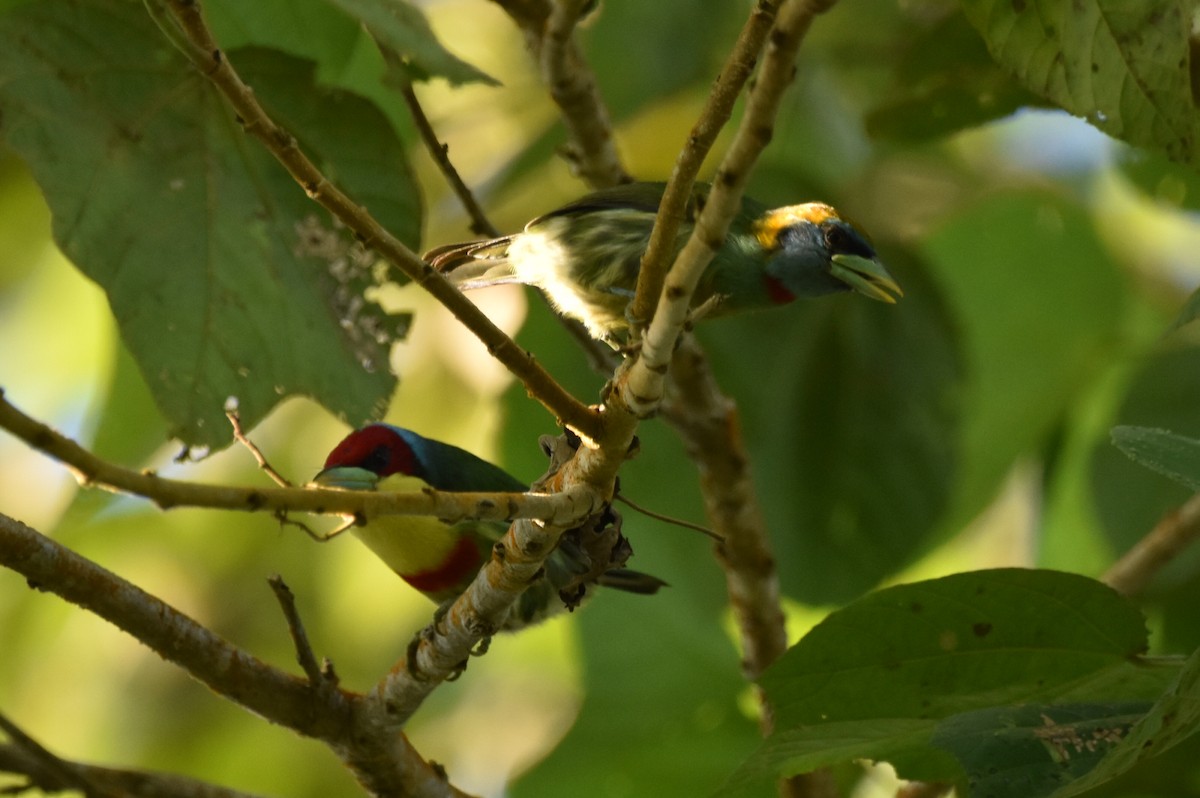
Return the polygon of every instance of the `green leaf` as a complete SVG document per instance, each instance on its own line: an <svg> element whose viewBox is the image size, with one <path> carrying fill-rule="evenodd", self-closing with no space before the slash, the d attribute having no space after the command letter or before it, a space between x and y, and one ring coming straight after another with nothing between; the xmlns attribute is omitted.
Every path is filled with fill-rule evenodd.
<svg viewBox="0 0 1200 798"><path fill-rule="evenodd" d="M883 257L907 293L898 305L887 306L854 296L823 298L745 317L714 321L699 328L722 383L746 388L736 394L758 489L779 563L780 578L788 594L810 603L850 600L925 551L953 496L959 451L962 367L955 326L939 288L929 279L924 263L900 249L883 247Z"/></svg>
<svg viewBox="0 0 1200 798"><path fill-rule="evenodd" d="M1111 440L1100 437L1094 442L1089 465L1090 493L1103 533L1113 552L1124 552L1134 545L1170 511L1187 501L1195 489L1164 478L1130 459L1128 453L1113 446ZM1200 416L1195 412L1200 403L1200 346L1171 345L1147 357L1128 381L1122 404L1108 425L1171 430L1173 434L1190 439L1200 438ZM1172 587L1200 572L1200 550L1191 547L1172 560L1154 580L1155 591ZM1173 455L1169 462L1182 475L1194 474Z"/></svg>
<svg viewBox="0 0 1200 798"><path fill-rule="evenodd" d="M1132 144L1156 150L1182 163L1200 164L1200 152L1197 148L1200 122L1196 101L1200 88L1192 84L1188 68L1191 11L1182 0L1157 0L1143 3L1126 0L963 0L965 13L984 39L994 58L1014 73L1026 87L1073 114L1087 118L1096 128Z"/></svg>
<svg viewBox="0 0 1200 798"><path fill-rule="evenodd" d="M1200 288L1193 292L1185 303L1178 316L1171 326L1172 330L1178 329L1200 318Z"/></svg>
<svg viewBox="0 0 1200 798"><path fill-rule="evenodd" d="M1166 430L1131 426L1118 426L1111 430L1113 444L1136 462L1194 490L1200 490L1200 440L1178 435Z"/></svg>
<svg viewBox="0 0 1200 798"><path fill-rule="evenodd" d="M1142 719L1151 706L1150 701L1060 705L1027 704L1015 707L996 707L953 716L938 724L930 743L954 754L966 772L971 798L1038 798L1049 795L1092 771L1117 747L1133 725Z"/></svg>
<svg viewBox="0 0 1200 798"><path fill-rule="evenodd" d="M866 121L868 131L873 137L912 142L942 136L1011 114L1020 107L1042 104L1036 97L1020 86L995 63L962 14L949 14L944 19L917 34L907 44L907 52L896 64L893 86L881 104L869 111Z"/></svg>
<svg viewBox="0 0 1200 798"><path fill-rule="evenodd" d="M891 761L903 777L936 780L956 779L960 774L946 752L931 744L941 720L960 714L1026 703L1090 703L1155 699L1178 671L1170 666L1153 666L1139 656L1147 649L1147 631L1137 610L1110 588L1079 575L1047 571L1003 569L962 574L881 590L829 615L767 671L760 681L774 707L777 731L730 781L724 794L742 794L764 780L838 762L847 756Z"/></svg>
<svg viewBox="0 0 1200 798"><path fill-rule="evenodd" d="M374 37L380 46L397 54L404 60L409 79L425 80L431 77L443 77L455 85L474 82L498 85L498 81L452 54L441 45L422 12L405 0L328 0L333 4L360 21Z"/></svg>
<svg viewBox="0 0 1200 798"><path fill-rule="evenodd" d="M355 423L377 415L396 382L387 369L390 343L403 335L407 319L390 315L363 294L385 277L302 191L264 149L246 136L210 85L171 48L138 4L113 0L59 0L25 6L0 20L0 99L6 141L27 161L51 208L56 241L71 260L105 289L124 338L173 433L188 445L215 446L231 440L223 410L227 397L236 397L244 420L252 425L287 395L308 395ZM411 246L417 245L421 207L399 142L374 107L348 94L315 88L310 64L267 51L248 51L230 56L270 111L296 134L299 144L325 171Z"/></svg>
<svg viewBox="0 0 1200 798"><path fill-rule="evenodd" d="M1129 293L1124 275L1097 237L1094 223L1080 206L1048 193L995 194L957 214L926 240L924 249L958 321L968 377L964 400L963 445L956 510L947 527L956 533L991 501L1016 459L1043 446L1062 418L1110 363L1122 343L1113 322L1125 315Z"/></svg>

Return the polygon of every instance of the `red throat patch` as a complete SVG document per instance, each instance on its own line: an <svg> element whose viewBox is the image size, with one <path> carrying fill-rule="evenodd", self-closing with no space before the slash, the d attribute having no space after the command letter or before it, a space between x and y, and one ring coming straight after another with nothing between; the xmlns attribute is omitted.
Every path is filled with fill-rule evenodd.
<svg viewBox="0 0 1200 798"><path fill-rule="evenodd" d="M463 536L442 564L432 569L409 575L402 575L403 579L422 593L438 593L455 587L471 576L479 569L481 562L480 552L475 542L468 537Z"/></svg>
<svg viewBox="0 0 1200 798"><path fill-rule="evenodd" d="M795 300L795 296L781 281L769 274L764 274L764 281L770 301L774 304L779 305L787 304Z"/></svg>

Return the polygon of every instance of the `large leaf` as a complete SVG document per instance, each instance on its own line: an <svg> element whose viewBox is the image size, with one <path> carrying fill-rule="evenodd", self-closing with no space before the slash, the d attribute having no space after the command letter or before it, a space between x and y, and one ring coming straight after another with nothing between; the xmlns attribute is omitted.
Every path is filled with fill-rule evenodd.
<svg viewBox="0 0 1200 798"><path fill-rule="evenodd" d="M848 296L817 299L743 318L715 321L701 328L719 380L739 402L755 478L779 562L780 577L788 593L812 604L847 600L867 590L926 550L955 488L962 374L956 332L940 292L927 276L923 265L905 252L884 247L884 258L907 293L896 307Z"/></svg>
<svg viewBox="0 0 1200 798"><path fill-rule="evenodd" d="M0 99L6 141L28 162L52 209L56 241L77 266L105 289L123 335L173 433L191 445L216 445L230 440L222 411L228 397L237 397L243 417L252 424L289 394L308 394L354 423L375 415L395 385L387 367L389 344L402 334L403 321L362 296L382 275L356 256L348 234L331 223L260 146L246 137L215 91L166 42L138 4L113 0L57 0L25 6L0 20ZM419 230L419 202L399 143L375 108L354 97L314 87L311 65L264 50L232 55L264 103L296 134L300 145L340 184L414 247Z"/></svg>
<svg viewBox="0 0 1200 798"><path fill-rule="evenodd" d="M1015 460L1041 446L1060 420L1106 366L1121 343L1115 328L1126 307L1126 282L1118 266L1097 239L1093 223L1077 205L1048 194L996 195L963 210L927 239L925 249L960 323L969 379L964 408L964 443L957 512L950 528L957 530L990 502Z"/></svg>
<svg viewBox="0 0 1200 798"><path fill-rule="evenodd" d="M795 645L764 676L761 682L776 710L776 731L730 781L725 794L748 794L752 787L781 775L802 772L852 757L890 760L904 777L940 780L960 778L959 768L935 742L944 721L969 713L1024 704L1084 704L1154 700L1178 673L1176 665L1153 665L1141 658L1148 640L1142 616L1113 590L1083 577L1059 572L1005 569L962 574L882 590L835 612ZM984 721L958 718L951 723L979 729Z"/></svg>
<svg viewBox="0 0 1200 798"><path fill-rule="evenodd" d="M1135 145L1157 150L1182 163L1200 164L1200 118L1195 100L1198 92L1188 68L1191 10L1183 0L1152 0L1143 3L1126 0L963 0L964 10L997 61L1013 72L1026 87L1073 114L1084 117L1108 134Z"/></svg>

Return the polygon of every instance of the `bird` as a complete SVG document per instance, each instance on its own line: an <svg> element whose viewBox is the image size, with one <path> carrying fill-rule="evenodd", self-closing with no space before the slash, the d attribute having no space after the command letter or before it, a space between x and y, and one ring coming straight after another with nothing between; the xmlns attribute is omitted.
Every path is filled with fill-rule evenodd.
<svg viewBox="0 0 1200 798"><path fill-rule="evenodd" d="M528 486L499 467L463 449L387 423L374 423L352 431L331 450L321 471L311 480L313 485L352 490L391 491L418 491L428 488L444 491L525 492ZM352 528L355 535L403 580L442 607L465 591L508 528L508 523L478 520L450 523L428 516L386 515ZM572 609L591 593L595 583L635 593L652 594L667 583L654 577L593 560L595 553L569 539L567 534L545 563L542 575L521 595L500 628L509 631L528 626L566 609ZM626 547L625 558L630 552L622 536L615 536Z"/></svg>
<svg viewBox="0 0 1200 798"><path fill-rule="evenodd" d="M626 310L635 293L640 264L666 184L641 182L599 190L528 222L522 232L491 239L439 246L427 252L424 258L462 291L513 282L539 287L559 313L580 320L592 336L612 344L627 335L630 325ZM692 310L708 317L785 305L796 299L849 291L886 303L895 303L904 292L884 267L866 235L826 203L813 202L770 209L753 199L744 198L727 237L702 275L692 299ZM676 255L689 237L711 186L697 183L673 247Z"/></svg>

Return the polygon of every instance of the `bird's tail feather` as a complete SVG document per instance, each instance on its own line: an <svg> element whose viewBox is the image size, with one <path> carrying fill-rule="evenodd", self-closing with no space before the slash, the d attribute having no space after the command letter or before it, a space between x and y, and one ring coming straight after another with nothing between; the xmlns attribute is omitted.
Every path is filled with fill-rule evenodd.
<svg viewBox="0 0 1200 798"><path fill-rule="evenodd" d="M660 588L668 586L668 583L656 577L640 572L623 568L616 568L607 571L599 577L597 581L600 585L633 593L647 595L656 593Z"/></svg>

